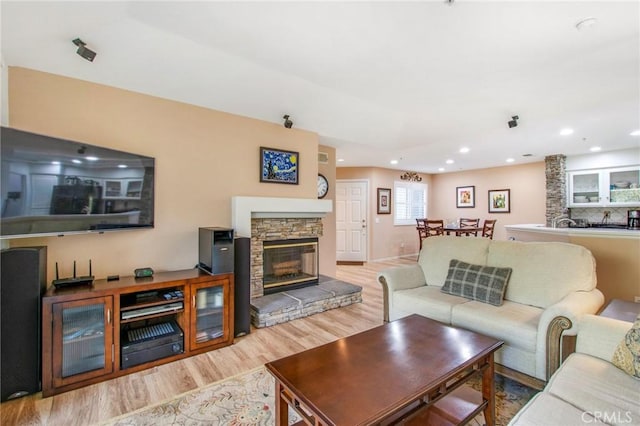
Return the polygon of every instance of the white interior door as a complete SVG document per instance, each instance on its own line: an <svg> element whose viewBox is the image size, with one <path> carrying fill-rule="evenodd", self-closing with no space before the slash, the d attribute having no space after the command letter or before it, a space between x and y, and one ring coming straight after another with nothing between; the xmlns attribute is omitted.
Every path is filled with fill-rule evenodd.
<svg viewBox="0 0 640 426"><path fill-rule="evenodd" d="M367 217L368 209L368 181L353 181L345 180L336 182L336 246L337 252L336 257L337 261L352 261L363 262L367 261L368 229Z"/></svg>

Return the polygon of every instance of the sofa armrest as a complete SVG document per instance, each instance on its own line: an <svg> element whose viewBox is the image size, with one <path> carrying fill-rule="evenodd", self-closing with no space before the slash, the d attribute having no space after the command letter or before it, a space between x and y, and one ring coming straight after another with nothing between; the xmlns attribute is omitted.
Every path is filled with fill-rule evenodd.
<svg viewBox="0 0 640 426"><path fill-rule="evenodd" d="M377 276L377 280L383 286L384 312L384 322L389 322L389 312L393 302L392 293L398 290L420 287L426 285L425 277L421 266L417 264L413 265L405 265L386 269L379 272Z"/></svg>
<svg viewBox="0 0 640 426"><path fill-rule="evenodd" d="M604 302L604 296L597 288L590 291L579 291L571 293L555 304L548 307L542 313L538 326L536 362L536 368L539 377L549 378L560 366L562 335L576 335L578 331L578 323L583 315L596 313Z"/></svg>
<svg viewBox="0 0 640 426"><path fill-rule="evenodd" d="M631 328L633 323L616 319L592 315L584 315L580 321L576 345L576 352L587 354L610 362L617 347Z"/></svg>

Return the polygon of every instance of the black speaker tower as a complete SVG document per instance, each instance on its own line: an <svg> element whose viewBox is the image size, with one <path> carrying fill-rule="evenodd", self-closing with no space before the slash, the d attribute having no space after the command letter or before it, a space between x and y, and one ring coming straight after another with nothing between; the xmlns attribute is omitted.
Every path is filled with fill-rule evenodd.
<svg viewBox="0 0 640 426"><path fill-rule="evenodd" d="M234 241L234 336L237 337L250 333L250 247L251 239L246 237L237 237Z"/></svg>
<svg viewBox="0 0 640 426"><path fill-rule="evenodd" d="M46 289L46 274L47 254L46 247L8 248L1 251L0 267L1 271L0 294L0 400L5 401L41 391L41 298Z"/></svg>

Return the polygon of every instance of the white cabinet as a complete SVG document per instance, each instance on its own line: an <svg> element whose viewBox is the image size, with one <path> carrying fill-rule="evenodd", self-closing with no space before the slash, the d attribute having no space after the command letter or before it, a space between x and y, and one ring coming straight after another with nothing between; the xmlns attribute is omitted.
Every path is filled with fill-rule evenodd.
<svg viewBox="0 0 640 426"><path fill-rule="evenodd" d="M631 167L569 172L568 176L568 207L574 207L631 207L640 206L640 166Z"/></svg>
<svg viewBox="0 0 640 426"><path fill-rule="evenodd" d="M142 188L142 179L105 179L104 184L104 198L119 199L140 199Z"/></svg>

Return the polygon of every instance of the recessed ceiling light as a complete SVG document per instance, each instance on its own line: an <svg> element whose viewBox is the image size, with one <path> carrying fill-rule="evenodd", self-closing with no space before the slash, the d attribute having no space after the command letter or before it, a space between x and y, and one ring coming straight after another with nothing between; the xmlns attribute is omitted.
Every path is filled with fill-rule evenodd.
<svg viewBox="0 0 640 426"><path fill-rule="evenodd" d="M575 26L577 30L582 31L592 27L596 24L597 20L595 19L597 18L589 17L578 22Z"/></svg>
<svg viewBox="0 0 640 426"><path fill-rule="evenodd" d="M511 163L515 161L514 158L507 158L506 161L507 163Z"/></svg>
<svg viewBox="0 0 640 426"><path fill-rule="evenodd" d="M450 159L448 159L444 162L446 162L446 164L453 164L454 162L454 160Z"/></svg>
<svg viewBox="0 0 640 426"><path fill-rule="evenodd" d="M93 156L88 156L84 158L87 160L90 161L96 161L100 158Z"/></svg>
<svg viewBox="0 0 640 426"><path fill-rule="evenodd" d="M459 152L462 153L467 153L471 150L467 147L463 147L461 148L460 148Z"/></svg>
<svg viewBox="0 0 640 426"><path fill-rule="evenodd" d="M445 168L441 167L438 169L438 171L443 172L445 171Z"/></svg>
<svg viewBox="0 0 640 426"><path fill-rule="evenodd" d="M631 136L640 136L640 129L636 130L635 130L630 133Z"/></svg>
<svg viewBox="0 0 640 426"><path fill-rule="evenodd" d="M121 164L117 166L119 167L117 168L127 168L127 165Z"/></svg>
<svg viewBox="0 0 640 426"><path fill-rule="evenodd" d="M391 159L390 164L394 165L398 164L398 160L392 160Z"/></svg>
<svg viewBox="0 0 640 426"><path fill-rule="evenodd" d="M81 161L77 159L73 159L72 162L75 164L82 164L82 161Z"/></svg>
<svg viewBox="0 0 640 426"><path fill-rule="evenodd" d="M342 162L346 161L342 158L340 158L336 160L338 161L336 162Z"/></svg>
<svg viewBox="0 0 640 426"><path fill-rule="evenodd" d="M565 128L561 130L560 133L561 136L565 136L570 135L574 133L574 130L570 128Z"/></svg>
<svg viewBox="0 0 640 426"><path fill-rule="evenodd" d="M601 147L597 146L594 146L590 148L590 151L593 152L597 152L601 151Z"/></svg>
<svg viewBox="0 0 640 426"><path fill-rule="evenodd" d="M60 162L58 161L52 161L51 164L56 165L60 165Z"/></svg>

